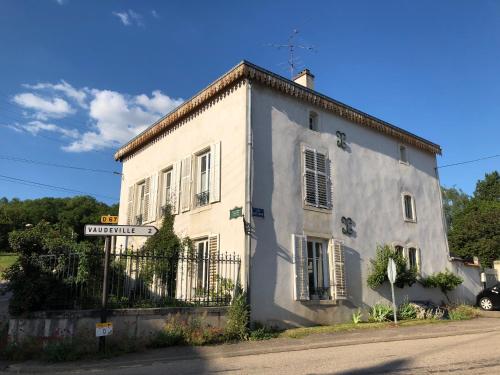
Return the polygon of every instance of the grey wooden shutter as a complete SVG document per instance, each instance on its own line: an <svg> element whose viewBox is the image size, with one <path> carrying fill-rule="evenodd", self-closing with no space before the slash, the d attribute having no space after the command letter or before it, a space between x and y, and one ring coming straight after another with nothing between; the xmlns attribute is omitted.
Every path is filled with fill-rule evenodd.
<svg viewBox="0 0 500 375"><path fill-rule="evenodd" d="M211 161L210 178L209 197L210 203L219 202L221 198L220 195L220 188L221 190L220 181L221 177L220 172L221 156L220 152L221 148L221 143L219 142L211 145Z"/></svg>
<svg viewBox="0 0 500 375"><path fill-rule="evenodd" d="M316 185L317 187L316 178L316 169L315 150L307 148L303 148L303 165L304 181L303 192L304 196L304 200L306 204L315 205L317 204L316 193Z"/></svg>
<svg viewBox="0 0 500 375"><path fill-rule="evenodd" d="M151 182L151 178L149 177L145 179L144 186L144 197L142 217L142 221L143 223L149 221L150 201Z"/></svg>
<svg viewBox="0 0 500 375"><path fill-rule="evenodd" d="M294 267L294 299L298 301L305 301L310 299L309 294L308 272L307 265L307 240L306 236L294 234L292 234L292 252Z"/></svg>
<svg viewBox="0 0 500 375"><path fill-rule="evenodd" d="M332 299L347 299L345 272L344 251L344 247L342 241L331 239L329 243L329 255L330 289Z"/></svg>
<svg viewBox="0 0 500 375"><path fill-rule="evenodd" d="M171 206L172 214L179 214L179 203L180 181L180 174L181 164L179 160L178 162L174 163L172 167L170 197L167 197L169 200Z"/></svg>
<svg viewBox="0 0 500 375"><path fill-rule="evenodd" d="M128 188L127 207L127 224L130 225L134 224L134 191L135 185L133 185Z"/></svg>
<svg viewBox="0 0 500 375"><path fill-rule="evenodd" d="M327 175L327 160L326 155L315 151L316 169L317 193L317 206L325 208L328 207L328 187L329 185Z"/></svg>
<svg viewBox="0 0 500 375"><path fill-rule="evenodd" d="M190 210L191 190L191 164L192 160L190 155L182 160L181 173L181 197L180 195L181 203L181 211L184 212Z"/></svg>

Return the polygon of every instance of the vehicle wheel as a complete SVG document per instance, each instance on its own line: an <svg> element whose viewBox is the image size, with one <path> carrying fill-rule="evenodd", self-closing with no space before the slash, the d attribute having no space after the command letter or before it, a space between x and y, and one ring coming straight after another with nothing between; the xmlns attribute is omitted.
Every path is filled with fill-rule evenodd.
<svg viewBox="0 0 500 375"><path fill-rule="evenodd" d="M482 309L487 311L492 310L493 306L493 304L490 298L484 297L480 300L479 304Z"/></svg>

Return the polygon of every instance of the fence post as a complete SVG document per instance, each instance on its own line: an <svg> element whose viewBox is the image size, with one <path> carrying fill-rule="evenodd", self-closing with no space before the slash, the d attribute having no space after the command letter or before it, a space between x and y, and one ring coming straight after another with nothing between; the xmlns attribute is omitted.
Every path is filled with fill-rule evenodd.
<svg viewBox="0 0 500 375"><path fill-rule="evenodd" d="M111 240L108 235L105 239L105 255L104 260L103 283L102 295L101 308L101 323L105 323L107 319L107 309L108 287L108 277L109 260L110 254ZM105 336L101 336L99 339L99 352L105 352Z"/></svg>

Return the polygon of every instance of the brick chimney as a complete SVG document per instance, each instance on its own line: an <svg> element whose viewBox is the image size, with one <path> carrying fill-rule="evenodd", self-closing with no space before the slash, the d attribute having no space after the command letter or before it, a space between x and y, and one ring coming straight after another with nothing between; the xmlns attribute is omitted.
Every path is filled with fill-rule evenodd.
<svg viewBox="0 0 500 375"><path fill-rule="evenodd" d="M310 69L304 69L296 75L293 79L294 82L301 85L313 90L314 90L314 75L308 70Z"/></svg>

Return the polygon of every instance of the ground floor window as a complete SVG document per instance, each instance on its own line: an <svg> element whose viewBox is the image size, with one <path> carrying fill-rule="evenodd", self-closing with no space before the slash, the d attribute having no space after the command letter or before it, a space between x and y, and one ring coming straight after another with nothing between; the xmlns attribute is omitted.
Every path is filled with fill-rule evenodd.
<svg viewBox="0 0 500 375"><path fill-rule="evenodd" d="M197 290L201 293L208 285L209 272L207 259L209 254L208 238L198 239L194 244L195 250L195 260L196 258L195 267L196 281L195 285Z"/></svg>
<svg viewBox="0 0 500 375"><path fill-rule="evenodd" d="M326 241L318 240L307 240L307 265L310 299L329 299L328 266L327 249L327 245Z"/></svg>

